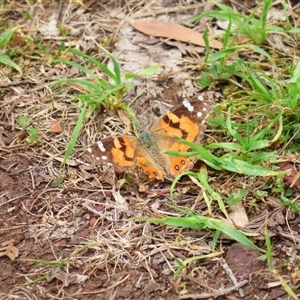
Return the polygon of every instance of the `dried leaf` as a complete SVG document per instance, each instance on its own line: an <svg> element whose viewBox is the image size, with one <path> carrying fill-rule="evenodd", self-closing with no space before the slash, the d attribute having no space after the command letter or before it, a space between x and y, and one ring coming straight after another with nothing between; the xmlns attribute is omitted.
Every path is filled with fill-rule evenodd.
<svg viewBox="0 0 300 300"><path fill-rule="evenodd" d="M6 242L3 242L1 245L4 247L0 248L0 257L3 256L7 256L12 260L13 260L18 257L19 253L19 250L15 247L13 246L14 240L12 239Z"/></svg>
<svg viewBox="0 0 300 300"><path fill-rule="evenodd" d="M50 132L57 133L61 133L62 131L62 127L60 122L56 120L52 120L51 123L51 125Z"/></svg>
<svg viewBox="0 0 300 300"><path fill-rule="evenodd" d="M240 227L244 227L249 223L248 216L247 217L246 211L242 203L240 202L236 204L231 206L231 211L229 214L230 217L234 223L236 225Z"/></svg>
<svg viewBox="0 0 300 300"><path fill-rule="evenodd" d="M182 26L178 24L167 22L162 23L155 20L148 21L142 20L136 20L130 25L137 30L145 34L152 35L157 37L161 37L170 38L184 42L190 43L204 47L205 45L202 34L186 27ZM211 48L221 49L222 45L220 42L212 40L210 43Z"/></svg>
<svg viewBox="0 0 300 300"><path fill-rule="evenodd" d="M47 277L47 281L50 282L55 278L63 283L64 286L67 287L71 284L77 283L81 283L85 282L88 278L88 276L87 275L73 274L67 273L62 270L58 267L53 267L51 271L51 275L50 275Z"/></svg>
<svg viewBox="0 0 300 300"><path fill-rule="evenodd" d="M278 165L282 171L290 171L289 173L284 176L284 182L286 187L291 188L296 188L299 192L300 190L300 180L298 175L299 169L295 166L294 162L286 161L284 162L282 162L278 163Z"/></svg>

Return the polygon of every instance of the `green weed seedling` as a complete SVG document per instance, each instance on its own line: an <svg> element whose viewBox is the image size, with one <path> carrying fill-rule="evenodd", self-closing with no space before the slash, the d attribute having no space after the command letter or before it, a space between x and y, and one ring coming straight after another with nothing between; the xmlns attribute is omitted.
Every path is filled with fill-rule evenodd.
<svg viewBox="0 0 300 300"><path fill-rule="evenodd" d="M25 140L26 140L26 142L30 144L35 143L40 143L43 141L39 138L38 133L38 128L37 128L32 125L30 125L32 121L31 120L31 119L25 116L19 116L16 120L17 124L21 126L22 128L26 128L28 135Z"/></svg>
<svg viewBox="0 0 300 300"><path fill-rule="evenodd" d="M282 27L271 25L267 25L266 21L267 15L273 3L272 0L262 1L263 5L259 13L260 19L255 18L255 11L260 8L254 9L251 15L246 15L235 12L232 8L221 3L215 2L214 4L220 9L206 12L190 20L190 23L195 22L204 17L212 17L221 20L228 21L228 25L223 37L223 45L222 49L213 53L209 45L208 32L207 28L203 35L206 47L205 56L203 64L203 71L198 84L202 87L207 87L214 86L219 81L228 81L232 76L243 77L242 71L239 66L242 63L246 63L239 57L239 53L250 54L249 60L253 54L256 53L265 57L269 60L273 60L272 56L260 46L266 42L268 35L272 33L284 35L300 34L300 28L292 28L287 30ZM238 39L240 35L247 35L250 41L246 43L239 44ZM290 28L291 26L288 19L281 25ZM297 88L293 86L294 92L292 97L296 98ZM245 79L249 78L245 75Z"/></svg>
<svg viewBox="0 0 300 300"><path fill-rule="evenodd" d="M286 197L282 195L280 199L280 203L284 206L285 206L289 207L292 213L298 213L300 209L298 200L296 198L295 201L293 201Z"/></svg>
<svg viewBox="0 0 300 300"><path fill-rule="evenodd" d="M249 129L249 121L243 129L244 133L239 133L233 126L230 116L231 108L229 110L227 120L223 119L219 121L228 130L228 134L234 138L236 142L213 143L203 147L176 137L180 142L189 146L193 151L184 153L180 153L175 151L166 151L165 154L177 156L180 155L188 157L195 157L199 160L203 161L209 167L218 171L229 171L235 173L251 176L282 176L287 172L272 170L262 165L264 163L276 163L276 153L273 151L268 152L260 150L268 147L272 144L273 140L269 139L271 129L275 123L282 119L279 114L268 126L257 132ZM172 196L176 185L182 176L187 175L196 179L204 189L202 195L206 202L209 213L210 211L211 201L216 200L222 212L228 218L224 203L221 195L215 192L209 185L207 171L204 166L199 172L184 172L178 175L172 183L170 191ZM224 156L218 157L209 152L212 149L225 149L231 152L225 151ZM234 124L235 127L240 124ZM210 197L212 200L208 200Z"/></svg>
<svg viewBox="0 0 300 300"><path fill-rule="evenodd" d="M248 85L250 87L245 89L244 94L247 99L255 100L258 101L258 105L264 105L266 109L272 108L272 112L276 110L292 114L294 113L300 98L299 94L300 82L300 63L299 63L291 68L286 67L289 72L291 77L288 81L281 75L282 71L274 67L276 71L274 75L269 75L256 65L250 62L248 63L240 64L240 71L239 75Z"/></svg>
<svg viewBox="0 0 300 300"><path fill-rule="evenodd" d="M282 118L281 114L277 115L267 126L259 131L257 129L251 121L247 120L246 124L240 124L232 122L231 118L231 114L232 106L228 110L228 114L226 122L222 127L226 127L228 135L235 139L238 142L213 143L206 147L209 149L227 149L235 151L230 154L235 158L240 159L244 161L252 164L256 164L262 162L275 162L276 155L274 151L266 152L261 152L262 149L267 149L280 137L282 130ZM274 132L275 123L277 126L277 130L278 131Z"/></svg>
<svg viewBox="0 0 300 300"><path fill-rule="evenodd" d="M278 272L275 268L274 265L272 252L273 250L273 248L270 237L266 229L265 233L265 237L266 245L267 250L265 254L264 254L259 258L262 260L266 260L270 271L276 279L277 280L279 281L286 292L292 299L298 299L297 295L295 294L286 281Z"/></svg>
<svg viewBox="0 0 300 300"><path fill-rule="evenodd" d="M203 35L204 40L206 48L205 51L205 56L203 64L203 71L200 78L199 83L199 87L208 87L213 86L215 82L222 81L229 81L232 76L241 77L243 76L240 72L240 66L246 62L239 58L239 53L244 52L254 51L258 54L263 56L270 60L271 56L263 49L257 45L247 44L240 45L236 44L236 39L230 40L231 32L231 20L229 23L223 39L223 45L221 50L211 53L211 48L209 47L208 30L206 29ZM233 56L235 59L231 60Z"/></svg>
<svg viewBox="0 0 300 300"><path fill-rule="evenodd" d="M195 151L191 152L187 152L183 153L175 151L165 151L165 153L169 155L178 156L195 157L203 162L212 168L216 170L226 170L231 172L235 172L241 174L253 176L277 176L285 174L286 172L271 170L263 166L257 165L247 161L243 159L244 157L239 158L239 156L233 153L227 154L221 157L218 157L210 153L207 149L214 149L218 147L228 146L221 143L216 143L208 145L204 147L195 144L181 139L179 138L175 138L182 143L187 145ZM186 175L190 175L191 172L185 172L178 175L180 177ZM238 144L238 150L241 148Z"/></svg>
<svg viewBox="0 0 300 300"><path fill-rule="evenodd" d="M266 153L261 150L275 143L284 144L288 151L298 151L300 148L297 142L300 137L300 119L297 108L299 105L300 96L299 92L300 86L300 62L295 66L286 66L291 78L287 80L281 75L282 72L275 66L275 75L271 76L261 69L257 64L240 61L237 65L238 69L233 75L242 79L244 88L234 93L235 100L231 101L232 105L242 116L244 118L243 114L247 114L256 115L250 121L248 118L246 124L239 124L228 119L232 109L228 109L228 116L226 122L220 107L215 110L216 118L209 121L214 127L218 126L228 132L228 134L239 141L240 145L226 143L222 145L236 151L240 149L242 154L254 155L252 150L258 150L260 149L259 153L256 151L253 160L260 160L269 161L274 160L275 156L272 157L272 152ZM259 124L269 122L268 126L258 132L257 128ZM237 131L246 132L246 136L242 137ZM226 107L226 101L221 106Z"/></svg>
<svg viewBox="0 0 300 300"><path fill-rule="evenodd" d="M107 55L111 60L113 64L113 70L111 70L105 65L93 57L75 49L68 49L75 56L79 57L84 61L81 63L63 59L54 60L52 63L63 63L68 65L77 69L89 77L89 80L85 79L64 79L58 80L50 86L51 88L60 85L66 84L80 90L72 99L74 101L78 101L78 105L79 115L74 129L67 147L63 162L62 164L64 164L71 154L78 138L80 131L85 120L89 119L95 110L101 106L103 106L108 109L115 109L120 108L125 110L132 119L133 127L135 128L137 121L133 111L131 109L126 103L122 101L125 93L132 88L129 80L136 77L148 76L154 73L160 68L157 64L148 68L137 74L133 74L131 73L122 75L120 67L117 61L112 55L108 54ZM92 66L97 68L110 80L105 80L99 77L90 70Z"/></svg>
<svg viewBox="0 0 300 300"><path fill-rule="evenodd" d="M213 3L220 9L218 10L213 10L202 14L194 18L189 22L194 22L199 20L204 17L213 17L217 19L224 20L232 23L236 28L236 29L231 28L231 34L240 34L245 35L256 45L260 45L264 43L267 39L269 33L284 33L287 31L281 27L272 25L267 25L266 22L267 14L273 3L273 0L267 0L262 2L263 4L259 19L257 19L253 12L250 16L235 12L231 7L217 2Z"/></svg>
<svg viewBox="0 0 300 300"><path fill-rule="evenodd" d="M249 234L236 229L230 225L225 221L207 217L199 215L194 212L179 208L175 206L171 206L176 210L187 215L186 217L168 217L161 219L157 219L151 218L147 219L143 218L139 219L140 220L149 222L157 224L160 224L178 227L189 228L197 230L210 230L215 231L212 246L212 251L215 251L216 245L221 233L225 234L230 238L250 248L258 251L262 253L266 253L266 251L258 247L248 238ZM179 260L179 267L175 273L177 277L179 273L190 261L183 262ZM193 259L202 259L206 256L200 256Z"/></svg>
<svg viewBox="0 0 300 300"><path fill-rule="evenodd" d="M58 258L53 249L52 247L52 249L55 260L49 261L42 260L36 259L31 259L27 258L23 261L34 263L38 265L44 269L40 270L45 273L37 278L26 283L26 285L31 285L39 282L51 275L52 273L51 269L54 268L59 268L61 269L68 268L70 264L71 263L75 260L76 262L76 255L85 250L99 245L101 243L97 242L92 242L81 246L73 251L69 256L64 259Z"/></svg>
<svg viewBox="0 0 300 300"><path fill-rule="evenodd" d="M226 202L227 203L231 206L241 202L241 200L247 196L248 192L246 189L238 189L236 190L230 194L229 194L227 199Z"/></svg>
<svg viewBox="0 0 300 300"><path fill-rule="evenodd" d="M13 34L22 26L17 26L10 29L5 30L0 36L0 49L4 49L5 51L5 48L9 43L13 36ZM2 50L0 53L0 63L4 65L12 67L20 73L22 73L21 68L10 59L9 55L2 53Z"/></svg>

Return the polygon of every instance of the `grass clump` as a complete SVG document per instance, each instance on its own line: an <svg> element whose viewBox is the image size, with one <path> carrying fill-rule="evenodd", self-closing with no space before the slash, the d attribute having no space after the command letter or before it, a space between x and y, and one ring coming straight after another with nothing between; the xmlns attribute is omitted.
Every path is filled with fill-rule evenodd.
<svg viewBox="0 0 300 300"><path fill-rule="evenodd" d="M107 109L123 109L128 113L132 120L134 128L138 122L132 110L123 100L124 94L132 87L129 81L136 77L147 76L152 74L158 70L159 66L155 65L144 70L138 74L134 74L130 73L122 75L120 67L115 58L111 55L107 54L108 58L113 62L113 70L111 70L104 64L93 57L75 49L69 49L71 54L82 59L81 64L72 60L59 59L52 62L53 63L63 63L75 68L76 68L84 74L89 77L89 80L85 79L73 79L71 78L58 80L49 87L53 87L66 84L77 90L80 90L81 93L74 96L72 101L78 101L78 105L79 115L74 129L71 136L70 141L67 147L63 163L64 164L72 152L77 140L85 120L89 119L93 112L101 106ZM100 72L108 78L108 80L99 77L90 69L97 68Z"/></svg>

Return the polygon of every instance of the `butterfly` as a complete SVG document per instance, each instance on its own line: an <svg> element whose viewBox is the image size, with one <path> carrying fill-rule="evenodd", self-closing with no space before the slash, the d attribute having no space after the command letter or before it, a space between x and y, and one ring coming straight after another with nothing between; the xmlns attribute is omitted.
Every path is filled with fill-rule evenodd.
<svg viewBox="0 0 300 300"><path fill-rule="evenodd" d="M169 176L174 177L182 172L190 169L194 164L194 160L188 157L180 156L172 156L162 153L167 150L171 151L186 152L190 151L190 147L173 138L176 136L191 142L199 141L205 129L206 121L213 109L215 101L214 93L202 93L197 97L191 100L186 99L179 105L175 107L167 113L159 118L152 124L148 130L143 129L138 132L137 136L131 135L123 135L106 138L98 142L87 148L84 156L87 161L99 164L109 164L115 166L115 168L132 172L137 169L143 173L149 181L154 179L161 180Z"/></svg>

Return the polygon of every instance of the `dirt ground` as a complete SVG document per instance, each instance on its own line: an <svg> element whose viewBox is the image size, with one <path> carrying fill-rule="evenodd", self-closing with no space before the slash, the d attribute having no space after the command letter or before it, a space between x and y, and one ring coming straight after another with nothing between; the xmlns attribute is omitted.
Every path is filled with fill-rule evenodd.
<svg viewBox="0 0 300 300"><path fill-rule="evenodd" d="M203 49L199 48L194 54L180 50L180 41L172 44L136 31L130 25L131 19L150 18L182 24L208 7L207 3L198 1L89 1L85 7L75 3L47 1L34 4L24 1L6 4L7 11L2 14L2 22L22 25L14 42L19 52L14 61L22 67L22 74L3 67L1 73L0 116L0 255L0 299L9 299L216 299L290 299L276 274L272 273L264 260L259 260L259 253L221 235L214 252L212 246L214 232L193 230L153 224L133 219L137 217L161 218L169 215L176 216L180 213L168 205L172 203L169 192L170 182L154 182L144 185L133 182L129 184L122 180L122 174L102 173L99 169L86 166L82 154L88 145L112 133L116 127L126 130L116 113L102 111L94 114L82 129L73 153L64 167L60 166L68 143L78 117L78 105L73 99L75 91L66 86L51 88L51 83L60 78L74 78L82 76L78 71L63 64L49 64L51 60L68 55L59 47L75 47L102 60L104 47L113 54L126 72L137 72L157 62L163 67L155 77L133 80L133 87L123 99L136 111L142 122L151 123L160 109L166 110L180 102L183 97L197 94L197 63ZM273 245L274 268L296 293L300 293L299 245L300 239L299 217L281 205L276 195L267 194L259 199L253 197L253 192L273 183L271 178L250 178L208 170L212 188L224 195L244 186L251 191L245 199L244 206L249 221L244 230L257 234L251 239L258 246L265 249L265 228L267 228ZM184 178L177 184L175 192L176 205L192 209L201 215L225 219L217 205L212 205L213 211L210 216L199 187L188 178ZM28 143L28 131L16 122L18 116L26 116L38 130L39 143ZM58 32L56 26L58 18L64 27ZM176 274L181 261L186 265ZM212 131L208 130L204 140L209 139ZM57 122L62 130L52 129Z"/></svg>

